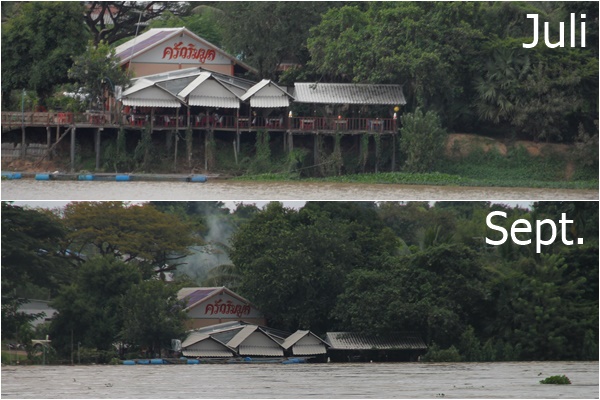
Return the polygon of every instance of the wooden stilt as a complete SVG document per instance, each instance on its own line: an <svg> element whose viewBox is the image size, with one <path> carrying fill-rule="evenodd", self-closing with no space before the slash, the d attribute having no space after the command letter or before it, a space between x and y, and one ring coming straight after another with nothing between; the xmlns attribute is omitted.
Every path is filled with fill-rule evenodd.
<svg viewBox="0 0 600 400"><path fill-rule="evenodd" d="M396 155L396 133L392 134L392 154L391 167L391 171L394 172L395 171Z"/></svg>
<svg viewBox="0 0 600 400"><path fill-rule="evenodd" d="M75 126L73 126L71 132L70 154L70 171L73 172L75 171L75 154L76 134L76 130Z"/></svg>
<svg viewBox="0 0 600 400"><path fill-rule="evenodd" d="M101 136L102 128L98 128L95 133L95 154L96 158L95 159L95 170L98 171L100 170L101 140Z"/></svg>

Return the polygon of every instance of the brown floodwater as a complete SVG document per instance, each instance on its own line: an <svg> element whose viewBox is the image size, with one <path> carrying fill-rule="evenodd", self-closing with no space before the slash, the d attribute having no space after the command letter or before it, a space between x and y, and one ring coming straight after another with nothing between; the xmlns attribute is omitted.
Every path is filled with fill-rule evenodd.
<svg viewBox="0 0 600 400"><path fill-rule="evenodd" d="M150 182L132 181L128 182L86 181L38 181L31 179L2 181L1 190L2 200L173 200L305 200L425 200L429 201L444 200L480 200L484 201L505 200L519 201L538 200L599 200L599 190L546 189L524 188L478 187L436 186L414 185L307 182L246 182L219 180L214 180L203 183L171 182Z"/></svg>
<svg viewBox="0 0 600 400"><path fill-rule="evenodd" d="M438 363L300 364L233 364L97 366L2 366L1 398L274 398L573 398L586 399L599 397L598 362L529 362L499 363ZM545 385L538 382L545 377L564 374L571 379L572 385Z"/></svg>

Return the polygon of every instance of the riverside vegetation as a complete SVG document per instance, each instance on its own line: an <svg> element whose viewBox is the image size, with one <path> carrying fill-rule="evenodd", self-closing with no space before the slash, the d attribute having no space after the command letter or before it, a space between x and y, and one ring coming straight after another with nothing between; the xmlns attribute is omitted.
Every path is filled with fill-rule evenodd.
<svg viewBox="0 0 600 400"><path fill-rule="evenodd" d="M138 358L167 351L173 338L185 338L185 316L175 294L181 286L225 286L247 298L267 316L269 327L286 330L309 329L319 334L331 331L352 331L375 335L408 330L418 333L429 347L425 361L598 360L598 202L537 202L528 209L484 202L378 202L308 202L299 208L288 208L274 201L261 209L251 204L238 204L230 210L218 202L174 202L131 204L120 202L73 202L58 210L30 209L2 202L2 340L24 344L31 362L41 362L42 354L31 347L31 339L51 338L51 349L44 354L46 361L69 363L74 343L82 362L108 363L117 358ZM498 223L508 229L516 219L557 221L564 212L573 222L568 232L561 232L567 239L584 238L583 245L568 246L557 240L538 254L534 244L520 246L509 240L499 246L486 246L484 238L498 239L485 223L486 216L496 209L508 214ZM58 313L51 321L32 328L29 322L36 317L18 311L26 298L48 299Z"/></svg>

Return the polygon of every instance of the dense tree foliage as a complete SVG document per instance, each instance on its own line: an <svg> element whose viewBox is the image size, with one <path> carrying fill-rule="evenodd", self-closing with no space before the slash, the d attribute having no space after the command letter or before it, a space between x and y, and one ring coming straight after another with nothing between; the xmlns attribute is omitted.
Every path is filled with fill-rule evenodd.
<svg viewBox="0 0 600 400"><path fill-rule="evenodd" d="M67 236L70 248L80 254L99 254L117 257L128 263L136 263L147 277L154 273L162 274L176 269L178 262L188 254L190 245L199 244L199 239L195 234L192 225L182 221L175 215L161 212L150 204L128 205L122 202L72 202L65 207L63 213L64 223L68 230Z"/></svg>
<svg viewBox="0 0 600 400"><path fill-rule="evenodd" d="M437 112L448 129L466 131L501 128L505 135L516 134L536 140L573 140L579 123L591 130L597 117L598 81L597 3L582 2L571 8L569 3L441 2L390 2L386 3L370 3L366 6L355 4L327 11L319 25L312 29L307 43L311 58L307 67L328 80L351 82L402 83L408 100L407 108L410 112L418 107ZM533 33L530 21L523 17L529 13L538 13L541 19L551 20L552 34L557 34L558 21L569 21L569 12L587 13L588 29L587 48L547 49L543 43L532 49L524 49L521 43L530 43Z"/></svg>
<svg viewBox="0 0 600 400"><path fill-rule="evenodd" d="M2 63L2 93L3 101L7 101L11 90L34 90L42 98L48 97L56 85L68 82L67 72L72 64L71 57L81 54L89 37L81 20L83 9L80 2L23 2L18 8L15 16L2 23L2 47L1 51Z"/></svg>
<svg viewBox="0 0 600 400"><path fill-rule="evenodd" d="M161 354L161 350L170 348L170 340L183 337L185 333L184 324L186 316L182 302L177 299L177 286L167 284L158 280L147 280L133 285L121 299L118 312L122 315L123 320L122 329L119 334L119 338L128 344L142 347L154 354Z"/></svg>

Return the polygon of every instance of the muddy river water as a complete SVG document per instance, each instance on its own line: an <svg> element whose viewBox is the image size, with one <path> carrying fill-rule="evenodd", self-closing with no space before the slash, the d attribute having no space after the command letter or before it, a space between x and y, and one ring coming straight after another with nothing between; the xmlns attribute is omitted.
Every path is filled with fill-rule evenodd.
<svg viewBox="0 0 600 400"><path fill-rule="evenodd" d="M204 183L170 182L139 182L73 181L38 181L31 179L2 181L1 192L2 200L221 200L339 200L425 200L429 201L444 200L482 200L486 201L503 200L599 200L599 190L542 189L524 188L469 187L383 184L364 184L293 182L243 182L215 180Z"/></svg>
<svg viewBox="0 0 600 400"><path fill-rule="evenodd" d="M2 366L1 398L581 398L599 398L598 362L520 362L516 363L433 363L307 364L282 364L179 365L82 366ZM563 374L570 378L572 385L545 385L538 382L544 377Z"/></svg>

